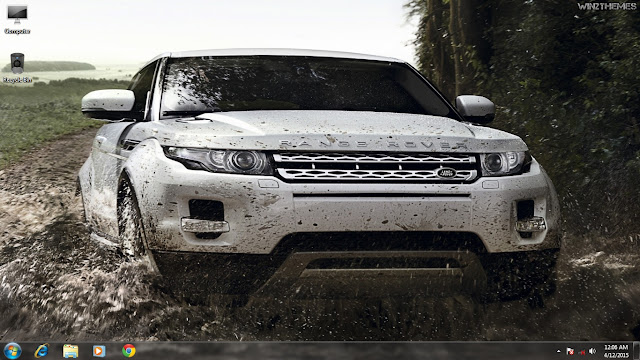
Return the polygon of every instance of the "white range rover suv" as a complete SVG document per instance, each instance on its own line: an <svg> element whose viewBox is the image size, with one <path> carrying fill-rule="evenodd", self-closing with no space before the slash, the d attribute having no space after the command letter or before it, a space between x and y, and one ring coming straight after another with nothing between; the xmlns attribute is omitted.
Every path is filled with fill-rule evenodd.
<svg viewBox="0 0 640 360"><path fill-rule="evenodd" d="M84 96L81 110L89 117L111 121L97 132L90 156L79 172L78 184L89 226L103 240L119 247L123 254L144 259L170 283L169 287L197 295L220 294L234 298L257 294L290 294L297 297L440 296L459 292L487 302L547 296L554 290L554 269L560 242L558 197L549 178L518 136L484 126L494 118L494 104L482 96L458 96L453 107L418 71L402 60L351 53L279 49L235 49L167 53L155 57L134 76L128 90L99 90Z"/></svg>

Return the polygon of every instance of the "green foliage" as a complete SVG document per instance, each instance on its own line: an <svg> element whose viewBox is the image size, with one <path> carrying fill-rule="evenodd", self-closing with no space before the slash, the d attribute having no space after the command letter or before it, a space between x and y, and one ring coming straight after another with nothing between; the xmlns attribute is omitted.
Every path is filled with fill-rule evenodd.
<svg viewBox="0 0 640 360"><path fill-rule="evenodd" d="M108 88L125 88L127 83L121 81L103 80L68 79L61 81L53 81L48 84L37 82L32 87L20 86L0 86L0 169L10 163L18 160L23 153L45 142L66 134L73 133L86 128L100 126L102 122L85 118L80 111L80 103L82 96L91 91Z"/></svg>
<svg viewBox="0 0 640 360"><path fill-rule="evenodd" d="M405 6L409 11L409 15L419 19L419 30L414 41L417 51L417 61L420 69L446 96L451 97L471 92L486 81L487 71L486 67L490 57L490 44L483 35L483 28L485 21L486 9L482 4L483 0L411 0Z"/></svg>
<svg viewBox="0 0 640 360"><path fill-rule="evenodd" d="M515 0L486 0L479 7L488 13L484 29L485 39L490 42L492 55L487 63L475 65L474 85L479 92L495 101L499 111L494 126L519 135L527 142L533 154L550 174L563 200L565 216L573 229L624 233L633 231L638 218L631 215L640 213L640 191L636 181L640 175L640 45L640 12L619 10L603 11L580 10L575 2ZM417 35L418 57L423 59L429 44L423 44L425 29L420 28ZM423 14L411 2L414 15ZM426 9L430 0L424 0L421 7ZM427 74L433 69L424 69Z"/></svg>
<svg viewBox="0 0 640 360"><path fill-rule="evenodd" d="M48 71L64 71L87 70L95 70L94 66L88 63L77 62L69 61L40 61L28 60L25 65L25 71L31 72ZM2 68L2 72L11 72L11 64L7 64Z"/></svg>

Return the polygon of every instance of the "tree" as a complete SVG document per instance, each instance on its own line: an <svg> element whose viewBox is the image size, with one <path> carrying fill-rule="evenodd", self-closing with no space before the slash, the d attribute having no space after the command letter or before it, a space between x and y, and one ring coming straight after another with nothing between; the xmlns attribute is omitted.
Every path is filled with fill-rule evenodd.
<svg viewBox="0 0 640 360"><path fill-rule="evenodd" d="M490 57L490 45L483 35L487 18L483 9L484 0L413 0L406 5L410 10L411 15L420 17L420 30L414 43L418 49L418 65L432 81L450 98L475 89L474 79L488 62Z"/></svg>
<svg viewBox="0 0 640 360"><path fill-rule="evenodd" d="M630 232L637 217L625 215L640 213L640 193L636 184L640 174L640 70L640 11L582 11L575 2L561 2L546 0L412 0L407 5L410 15L420 18L415 42L419 69L450 97L471 92L482 93L496 102L498 115L493 125L522 137L553 179L565 205L564 212L571 225L587 230Z"/></svg>

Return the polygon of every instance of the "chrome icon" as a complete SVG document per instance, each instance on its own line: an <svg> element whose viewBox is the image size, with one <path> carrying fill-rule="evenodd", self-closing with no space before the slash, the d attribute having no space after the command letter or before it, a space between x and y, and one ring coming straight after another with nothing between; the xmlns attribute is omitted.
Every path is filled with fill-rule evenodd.
<svg viewBox="0 0 640 360"><path fill-rule="evenodd" d="M50 345L47 343L39 345L34 354L35 358L40 358L46 356L48 353L48 349Z"/></svg>
<svg viewBox="0 0 640 360"><path fill-rule="evenodd" d="M123 346L122 351L123 355L126 357L132 357L134 356L136 351L135 347L131 344L127 344Z"/></svg>
<svg viewBox="0 0 640 360"><path fill-rule="evenodd" d="M9 359L15 359L19 358L22 352L21 346L14 342L12 342L7 344L4 348L4 355Z"/></svg>

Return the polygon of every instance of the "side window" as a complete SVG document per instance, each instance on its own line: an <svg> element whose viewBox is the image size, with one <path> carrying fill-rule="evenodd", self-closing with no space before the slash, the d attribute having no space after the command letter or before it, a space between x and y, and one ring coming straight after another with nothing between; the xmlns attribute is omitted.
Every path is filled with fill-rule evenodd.
<svg viewBox="0 0 640 360"><path fill-rule="evenodd" d="M138 114L134 117L137 119L143 119L145 113L148 97L151 93L155 70L158 62L157 61L148 65L137 73L133 78L128 88L130 90L134 92L135 98L135 102L132 111Z"/></svg>

